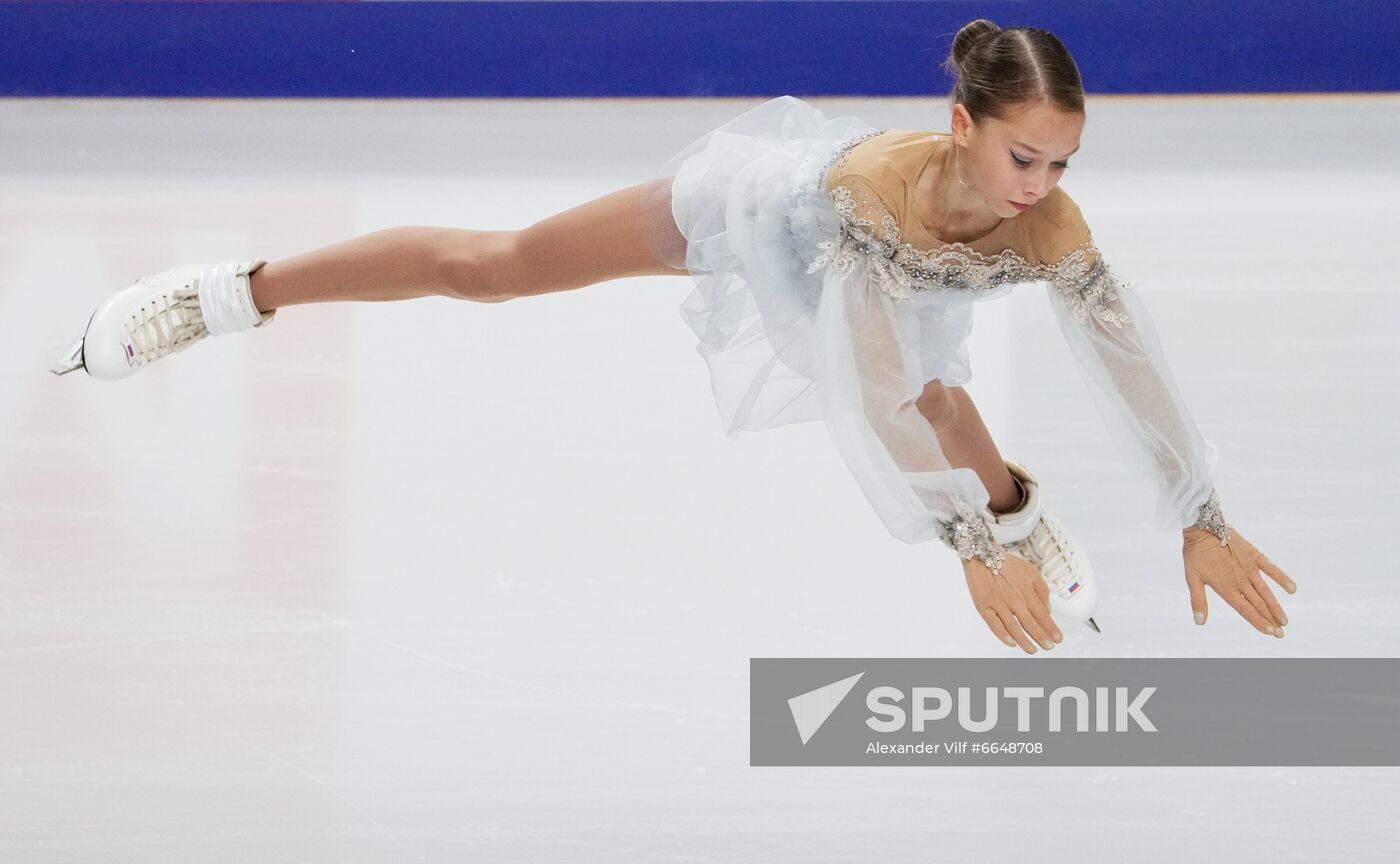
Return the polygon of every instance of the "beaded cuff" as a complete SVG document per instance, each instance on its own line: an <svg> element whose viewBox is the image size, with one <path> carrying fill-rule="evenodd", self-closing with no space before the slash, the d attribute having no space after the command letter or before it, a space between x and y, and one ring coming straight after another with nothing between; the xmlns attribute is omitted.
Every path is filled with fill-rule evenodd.
<svg viewBox="0 0 1400 864"><path fill-rule="evenodd" d="M1222 512L1218 493L1213 488L1207 500L1199 509L1199 514L1195 525L1220 537L1221 546L1227 546L1229 537L1228 527Z"/></svg>
<svg viewBox="0 0 1400 864"><path fill-rule="evenodd" d="M960 501L956 503L958 517L952 520L940 522L942 541L959 554L961 560L980 559L995 573L999 574L1006 558L1003 551L996 545L986 521L967 504Z"/></svg>

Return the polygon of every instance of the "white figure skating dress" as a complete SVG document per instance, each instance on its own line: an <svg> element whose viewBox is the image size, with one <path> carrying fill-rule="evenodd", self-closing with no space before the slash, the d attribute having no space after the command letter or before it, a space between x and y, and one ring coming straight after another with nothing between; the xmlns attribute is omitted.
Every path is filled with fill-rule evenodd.
<svg viewBox="0 0 1400 864"><path fill-rule="evenodd" d="M942 243L927 233L913 213L913 182L941 147L953 146L947 135L909 130L881 131L851 117L831 118L798 98L784 97L760 104L693 142L664 165L653 201L659 219L673 219L685 243L654 241L657 258L690 271L696 286L680 308L710 369L715 400L727 435L819 419L889 533L908 544L938 538L966 557L987 558L989 537L982 516L990 496L974 470L949 466L933 428L914 404L928 381L959 387L972 377L966 348L974 303L1000 297L1017 284L1043 282L1063 334L1089 381L1098 408L1131 468L1155 492L1159 525L1177 530L1196 523L1226 538L1214 486L1217 452L1195 426L1173 381L1147 310L1135 291L1116 279L1096 247L1077 206L1060 188L974 243Z"/></svg>

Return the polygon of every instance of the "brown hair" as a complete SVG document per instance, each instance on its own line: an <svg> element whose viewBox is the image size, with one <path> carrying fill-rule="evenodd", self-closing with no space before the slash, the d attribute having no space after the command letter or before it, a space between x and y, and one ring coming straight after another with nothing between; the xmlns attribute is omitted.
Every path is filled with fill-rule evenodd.
<svg viewBox="0 0 1400 864"><path fill-rule="evenodd" d="M1020 102L1046 102L1066 111L1084 113L1084 93L1079 71L1067 48L1054 34L1042 29L1020 26L1003 29L988 19L977 19L963 26L956 35L943 68L957 79L951 94L952 102L964 104L974 122L985 117L1003 118L1007 109Z"/></svg>

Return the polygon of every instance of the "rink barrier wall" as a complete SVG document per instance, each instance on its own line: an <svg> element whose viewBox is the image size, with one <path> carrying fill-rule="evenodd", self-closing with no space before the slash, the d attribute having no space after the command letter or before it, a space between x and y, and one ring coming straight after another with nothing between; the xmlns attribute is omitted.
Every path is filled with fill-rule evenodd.
<svg viewBox="0 0 1400 864"><path fill-rule="evenodd" d="M938 67L958 26L975 17L1045 27L1060 36L1075 54L1090 93L1268 93L1400 91L1400 3L1395 0L1118 2L1114 0L991 0L987 2L904 2L900 0L745 2L17 2L0 0L0 86L7 97L674 97L794 95L912 96L947 93L950 83Z"/></svg>

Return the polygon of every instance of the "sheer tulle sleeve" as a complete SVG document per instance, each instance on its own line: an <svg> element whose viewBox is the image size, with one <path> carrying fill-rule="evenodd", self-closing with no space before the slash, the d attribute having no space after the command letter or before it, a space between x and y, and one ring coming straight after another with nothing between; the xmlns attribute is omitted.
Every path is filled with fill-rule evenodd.
<svg viewBox="0 0 1400 864"><path fill-rule="evenodd" d="M910 545L936 538L953 548L965 560L976 557L997 571L1004 560L983 515L990 496L974 470L949 465L934 428L915 406L926 382L919 380L917 325L911 305L893 298L879 287L898 243L898 224L868 183L860 177L845 177L831 189L832 200L843 218L842 236L820 245L821 253L811 264L810 272L823 274L818 313L821 396L826 426L837 450L890 534Z"/></svg>
<svg viewBox="0 0 1400 864"><path fill-rule="evenodd" d="M1131 286L1119 281L1094 244L1078 208L1066 199L1066 214L1057 248L1072 249L1051 265L1055 276L1048 281L1048 293L1057 322L1088 383L1093 401L1130 469L1155 493L1157 522L1162 528L1180 530L1195 523L1227 540L1215 488L1217 449L1203 437L1192 418L1171 373L1155 327L1143 300Z"/></svg>

